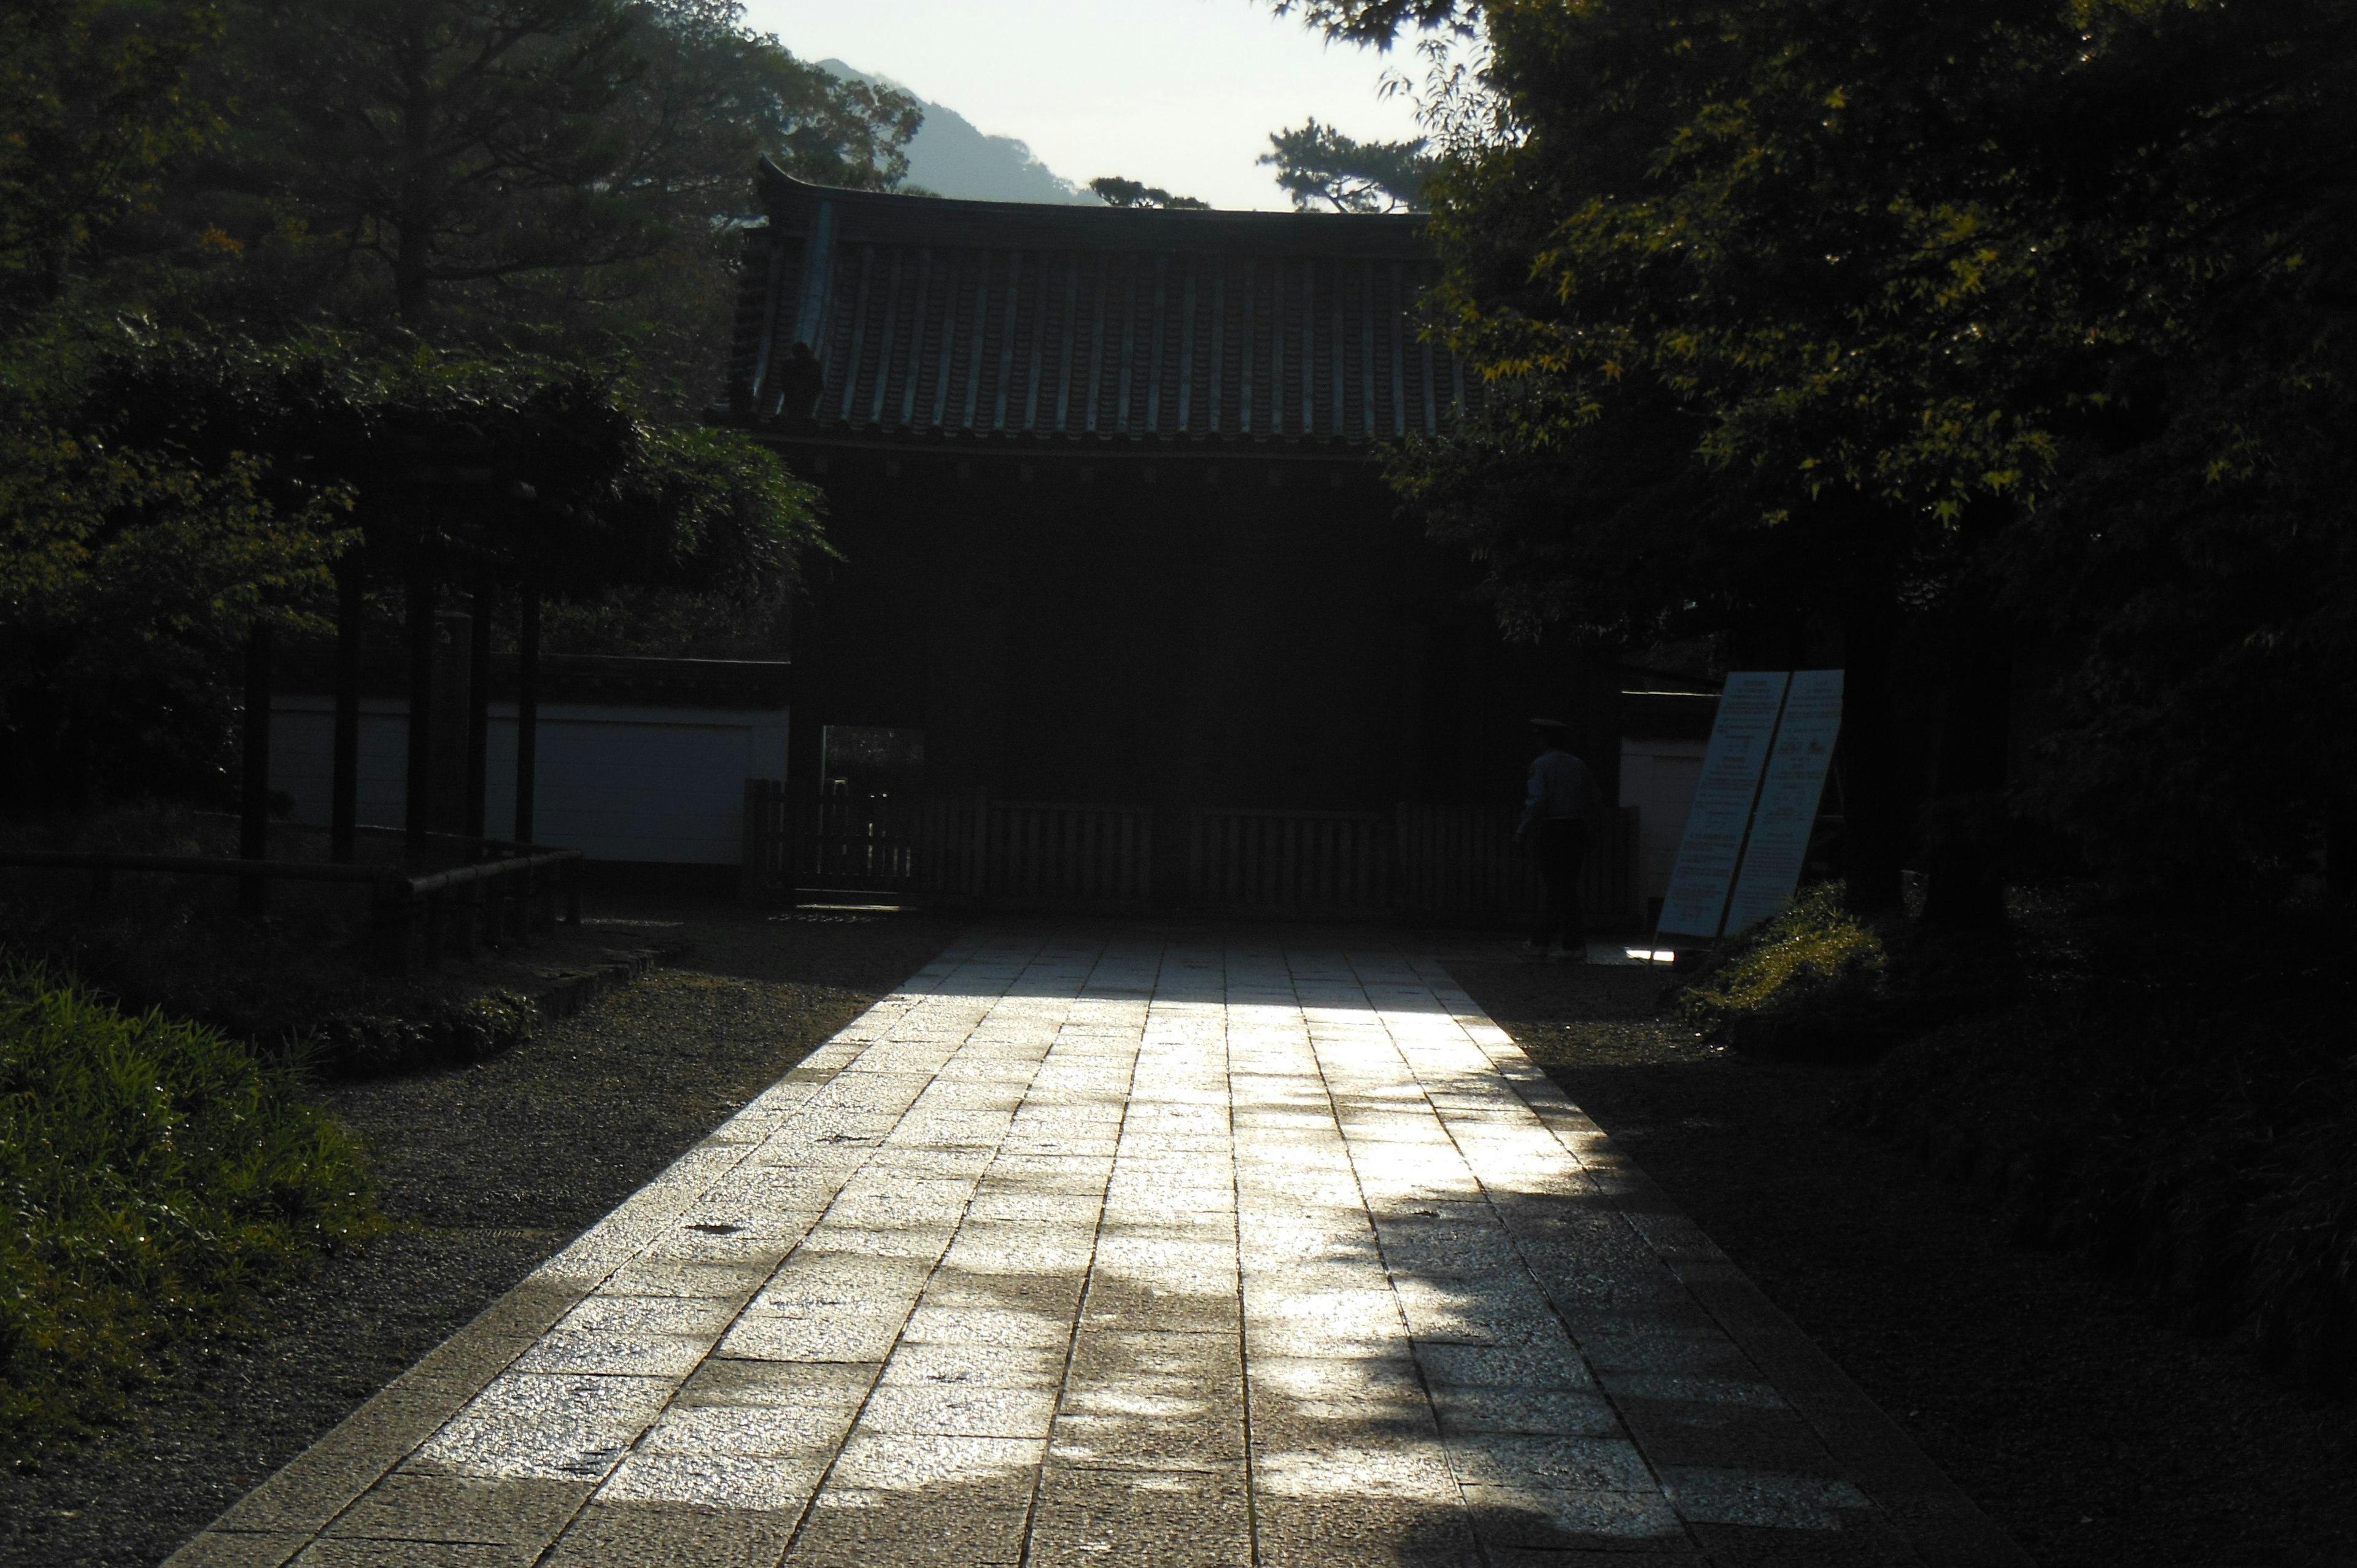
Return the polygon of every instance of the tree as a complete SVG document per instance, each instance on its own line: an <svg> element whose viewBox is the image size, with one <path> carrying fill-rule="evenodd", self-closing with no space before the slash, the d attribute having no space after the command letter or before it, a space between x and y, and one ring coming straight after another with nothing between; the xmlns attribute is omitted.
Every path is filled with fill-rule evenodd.
<svg viewBox="0 0 2357 1568"><path fill-rule="evenodd" d="M1128 209L1164 209L1177 210L1210 210L1210 203L1194 198L1176 196L1160 188L1148 186L1116 176L1096 177L1089 182L1089 189L1109 206Z"/></svg>
<svg viewBox="0 0 2357 1568"><path fill-rule="evenodd" d="M200 456L169 441L127 440L89 399L99 369L89 338L70 329L14 340L0 379L0 728L12 766L0 781L0 800L38 810L157 794L225 803L233 750L231 693L238 647L256 621L290 630L317 629L319 607L331 596L330 564L350 542L348 494L336 486L289 486L250 445ZM115 352L136 357L152 346L138 338L119 338Z"/></svg>
<svg viewBox="0 0 2357 1568"><path fill-rule="evenodd" d="M190 63L219 37L222 15L218 5L158 5L152 0L19 0L0 11L0 310L22 311L57 299L91 239L154 194L156 172L166 161L199 145L215 125L212 111L186 90Z"/></svg>
<svg viewBox="0 0 2357 1568"><path fill-rule="evenodd" d="M1271 134L1271 151L1257 161L1276 169L1275 180L1300 211L1317 210L1321 203L1337 212L1355 214L1425 210L1424 188L1436 165L1425 137L1392 142L1360 142L1311 119L1300 126Z"/></svg>
<svg viewBox="0 0 2357 1568"><path fill-rule="evenodd" d="M262 348L244 341L123 337L102 351L11 377L0 419L0 714L18 770L0 789L17 807L52 808L127 796L219 797L228 779L235 648L257 621L294 633L324 631L335 570L357 568L386 583L471 581L487 571L563 600L595 602L613 589L667 589L722 604L773 601L793 587L803 553L822 546L817 496L747 435L651 425L613 377L512 355L494 361L420 349L388 357L349 337Z"/></svg>
<svg viewBox="0 0 2357 1568"><path fill-rule="evenodd" d="M759 150L769 146L813 177L875 185L897 178L917 110L902 96L838 84L748 28L726 0L250 0L221 31L216 11L113 0L48 0L0 15L0 177L10 198L0 229L0 713L12 806L54 808L141 793L218 799L234 747L229 720L239 649L256 627L317 630L333 576L360 558L433 573L504 571L581 601L629 587L700 600L710 618L773 619L803 550L820 547L816 498L744 436L664 427L644 412L700 406L716 388L730 274Z"/></svg>
<svg viewBox="0 0 2357 1568"><path fill-rule="evenodd" d="M741 7L722 0L369 0L358 5L317 0L254 0L240 11L226 61L243 102L230 156L211 172L215 189L249 197L248 222L297 220L321 257L381 277L393 315L412 329L426 329L436 306L455 302L496 317L530 290L595 288L597 278L706 238L711 227L747 212L753 162L765 149L834 183L888 184L906 169L899 149L917 126L917 110L903 95L836 81L741 26Z"/></svg>
<svg viewBox="0 0 2357 1568"><path fill-rule="evenodd" d="M1685 547L1694 564L1780 563L1750 580L1756 611L1823 615L1846 625L1854 691L1900 628L1945 628L1950 708L1923 855L1943 906L1984 919L1996 908L1988 828L2003 810L2006 663L2016 618L2039 607L2106 646L2147 618L2127 580L2061 614L2040 586L2070 578L2061 563L2128 564L2094 474L2147 473L2154 558L2199 536L2169 492L2222 504L2227 481L2298 493L2312 530L2338 506L2301 453L2306 422L2244 423L2296 385L2340 395L2351 141L2346 92L2352 18L2320 0L2249 10L2166 0L2091 0L2070 8L1994 0L1937 9L1877 0L1577 5L1504 0L1479 10L1491 54L1477 105L1441 104L1451 137L1435 188L1436 228L1450 272L1439 301L1445 328L1506 394L1472 438L1512 455L1488 472L1457 454L1410 456L1405 473L1496 534L1560 542L1492 559L1507 575L1560 571L1592 586L1648 581L1612 564L1652 542L1573 501L1536 507L1516 471L1547 465L1583 483L1622 445L1643 451L1668 411L1692 426L1691 471L1661 483L1716 493ZM1408 24L1466 25L1472 9L1442 3L1318 1L1308 13L1337 35L1383 39ZM2171 598L2222 650L2255 629L2248 615L2177 590ZM2317 778L2338 764L2260 742L2278 777ZM1895 848L1854 892L1870 902L1895 897ZM2253 587L2305 554L2250 551ZM1696 601L1742 573L1701 572ZM2283 357L2241 351L2255 331ZM2346 537L2345 510L2321 534Z"/></svg>

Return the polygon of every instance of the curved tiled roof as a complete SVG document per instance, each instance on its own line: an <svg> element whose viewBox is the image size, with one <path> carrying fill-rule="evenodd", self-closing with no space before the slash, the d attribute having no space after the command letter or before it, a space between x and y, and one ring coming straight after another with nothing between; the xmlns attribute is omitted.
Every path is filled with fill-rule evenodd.
<svg viewBox="0 0 2357 1568"><path fill-rule="evenodd" d="M819 429L923 439L1357 444L1442 427L1476 391L1442 346L1418 339L1414 302L1438 272L1418 218L1123 209L969 201L813 187L762 166L768 226L751 231L731 370L737 406L759 422L805 425L784 403L812 394ZM811 345L817 368L791 366L794 343Z"/></svg>

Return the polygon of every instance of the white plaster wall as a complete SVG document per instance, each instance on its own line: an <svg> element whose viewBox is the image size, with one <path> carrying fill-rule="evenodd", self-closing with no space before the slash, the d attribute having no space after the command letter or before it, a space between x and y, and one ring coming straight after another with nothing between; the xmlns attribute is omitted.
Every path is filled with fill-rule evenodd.
<svg viewBox="0 0 2357 1568"><path fill-rule="evenodd" d="M1641 898L1661 897L1666 894L1707 744L1703 740L1624 738L1621 756L1620 797L1622 804L1640 807L1639 884Z"/></svg>
<svg viewBox="0 0 2357 1568"><path fill-rule="evenodd" d="M741 856L743 785L746 779L784 777L788 710L706 710L605 704L542 703L539 712L535 838L543 843L583 849L593 859L736 865ZM281 694L273 702L272 786L293 799L293 821L323 825L328 821L332 771L333 699L325 695ZM362 824L397 826L403 819L406 751L404 703L397 699L363 699L361 709L358 817ZM496 838L512 833L516 729L514 703L493 703L489 732L487 832Z"/></svg>

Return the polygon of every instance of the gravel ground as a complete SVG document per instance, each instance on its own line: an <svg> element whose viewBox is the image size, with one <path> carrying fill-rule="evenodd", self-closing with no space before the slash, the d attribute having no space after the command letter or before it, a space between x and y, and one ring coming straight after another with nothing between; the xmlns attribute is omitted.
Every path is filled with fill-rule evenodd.
<svg viewBox="0 0 2357 1568"><path fill-rule="evenodd" d="M776 920L736 911L617 908L592 922L618 948L684 941L688 955L511 1052L469 1069L323 1088L322 1096L366 1140L395 1234L325 1264L312 1282L260 1304L248 1335L185 1352L120 1429L31 1473L0 1474L0 1568L151 1565L424 1354L940 950L955 928L914 918L806 917Z"/></svg>
<svg viewBox="0 0 2357 1568"><path fill-rule="evenodd" d="M2357 1563L2357 1408L2305 1400L2225 1348L2171 1330L2073 1253L2018 1250L1903 1153L1831 1120L1856 1071L1754 1061L1706 1046L1656 1012L1660 971L1470 962L1451 967L1467 989L1800 1325L2044 1568L2322 1568Z"/></svg>

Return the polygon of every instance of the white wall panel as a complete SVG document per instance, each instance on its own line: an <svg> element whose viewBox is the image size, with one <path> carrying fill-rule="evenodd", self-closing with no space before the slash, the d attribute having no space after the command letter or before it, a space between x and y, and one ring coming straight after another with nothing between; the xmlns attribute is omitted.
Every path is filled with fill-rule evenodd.
<svg viewBox="0 0 2357 1568"><path fill-rule="evenodd" d="M699 710L605 704L543 703L540 710L535 838L544 843L582 848L594 859L734 865L740 858L744 779L784 776L788 710ZM324 824L329 819L333 700L324 696L288 693L273 700L272 785L294 800L293 821ZM402 822L405 772L405 704L396 699L368 699L361 703L359 816L363 824L396 826ZM487 831L494 838L512 834L516 728L513 703L494 703L489 734Z"/></svg>

